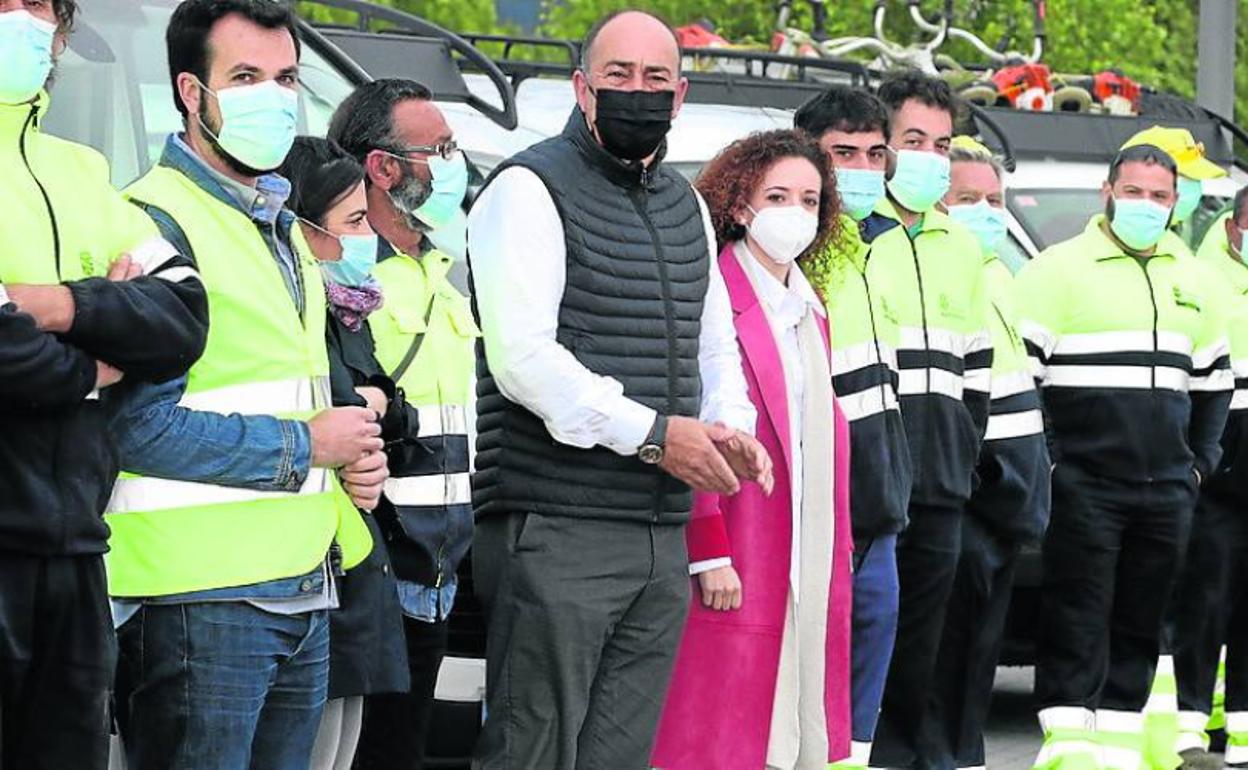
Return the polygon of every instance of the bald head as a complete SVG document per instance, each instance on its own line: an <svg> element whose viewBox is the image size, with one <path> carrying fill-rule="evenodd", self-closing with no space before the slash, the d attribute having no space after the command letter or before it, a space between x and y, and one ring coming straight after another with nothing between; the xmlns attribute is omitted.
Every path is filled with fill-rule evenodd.
<svg viewBox="0 0 1248 770"><path fill-rule="evenodd" d="M597 22L588 32L583 43L581 53L581 67L587 74L602 66L604 62L629 60L636 62L660 63L669 68L673 78L679 75L680 61L679 43L676 35L670 26L657 17L644 11L626 10L607 15Z"/></svg>
<svg viewBox="0 0 1248 770"><path fill-rule="evenodd" d="M598 142L604 143L598 124L599 95L606 92L617 101L617 113L621 98L630 99L628 110L636 110L637 98L671 105L671 119L675 118L683 104L689 84L680 74L680 50L674 31L659 18L641 11L624 11L605 17L590 30L583 45L581 67L573 75L572 80L578 106ZM646 121L646 114L627 117L625 122ZM614 147L619 157L627 157L622 145ZM668 101L661 92L671 92L672 98Z"/></svg>

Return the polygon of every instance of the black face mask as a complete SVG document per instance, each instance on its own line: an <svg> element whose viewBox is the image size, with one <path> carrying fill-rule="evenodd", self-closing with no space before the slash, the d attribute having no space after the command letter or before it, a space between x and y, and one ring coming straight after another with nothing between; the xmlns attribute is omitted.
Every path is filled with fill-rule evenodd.
<svg viewBox="0 0 1248 770"><path fill-rule="evenodd" d="M594 92L597 102L595 125L600 139L605 149L615 157L628 161L638 161L650 156L656 151L671 128L675 91L627 91L607 89L598 89Z"/></svg>

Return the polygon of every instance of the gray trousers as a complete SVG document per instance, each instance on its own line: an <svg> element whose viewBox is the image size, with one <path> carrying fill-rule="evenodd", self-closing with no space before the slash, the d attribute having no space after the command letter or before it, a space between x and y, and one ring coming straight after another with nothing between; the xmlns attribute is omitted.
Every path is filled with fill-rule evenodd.
<svg viewBox="0 0 1248 770"><path fill-rule="evenodd" d="M477 523L473 554L475 588L488 613L487 716L473 764L475 770L642 770L646 769L688 609L690 586L683 526L522 514L488 516Z"/></svg>

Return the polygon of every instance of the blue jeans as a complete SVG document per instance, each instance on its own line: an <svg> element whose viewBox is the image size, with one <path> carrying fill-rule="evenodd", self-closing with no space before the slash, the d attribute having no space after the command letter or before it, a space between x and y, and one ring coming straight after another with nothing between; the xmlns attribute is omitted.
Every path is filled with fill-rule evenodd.
<svg viewBox="0 0 1248 770"><path fill-rule="evenodd" d="M307 770L328 687L329 643L328 615L325 610L289 616L269 613L242 602L161 605L149 604L118 630L120 652L117 695L129 770Z"/></svg>
<svg viewBox="0 0 1248 770"><path fill-rule="evenodd" d="M852 707L852 735L855 742L870 743L874 736L897 628L899 587L896 558L897 535L884 535L861 544L862 552L855 555L857 561L853 586L852 640L851 649L852 671L851 697Z"/></svg>

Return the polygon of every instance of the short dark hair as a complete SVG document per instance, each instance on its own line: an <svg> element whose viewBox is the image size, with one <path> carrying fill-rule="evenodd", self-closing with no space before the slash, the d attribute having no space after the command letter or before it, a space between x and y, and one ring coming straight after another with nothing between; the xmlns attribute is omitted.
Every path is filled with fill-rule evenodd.
<svg viewBox="0 0 1248 770"><path fill-rule="evenodd" d="M879 98L891 112L897 112L908 100L916 100L929 107L946 111L956 121L959 103L948 83L941 79L927 75L916 69L908 69L895 72L887 76L878 87L877 93Z"/></svg>
<svg viewBox="0 0 1248 770"><path fill-rule="evenodd" d="M1119 179L1122 166L1128 163L1143 163L1147 165L1160 165L1172 174L1176 187L1178 171L1176 164L1171 155L1157 146L1148 144L1139 144L1120 150L1110 163L1108 177L1109 184L1114 184Z"/></svg>
<svg viewBox="0 0 1248 770"><path fill-rule="evenodd" d="M296 138L291 150L277 173L289 180L292 188L287 205L295 214L320 226L326 225L324 219L329 210L364 180L365 171L361 164L331 141L317 137L301 136Z"/></svg>
<svg viewBox="0 0 1248 770"><path fill-rule="evenodd" d="M879 131L888 137L888 110L880 99L866 90L836 84L809 100L798 109L794 117L795 126L817 140L827 132L834 130L852 133Z"/></svg>
<svg viewBox="0 0 1248 770"><path fill-rule="evenodd" d="M226 15L237 14L266 29L286 28L292 37L298 58L301 47L294 14L287 4L273 0L185 0L173 13L166 32L167 55L175 105L181 115L186 119L188 112L181 99L177 84L177 76L183 72L191 73L205 84L208 78L209 56L207 40L215 24Z"/></svg>
<svg viewBox="0 0 1248 770"><path fill-rule="evenodd" d="M587 32L581 44L580 51L580 69L587 75L593 46L602 31L610 22L627 13L638 13L648 16L661 23L672 36L678 51L677 63L678 73L681 66L680 45L679 37L669 22L655 14L642 10L630 8L625 8L608 13L596 21Z"/></svg>
<svg viewBox="0 0 1248 770"><path fill-rule="evenodd" d="M68 30L72 29L75 18L78 8L77 0L53 0L53 8L59 25L62 30Z"/></svg>
<svg viewBox="0 0 1248 770"><path fill-rule="evenodd" d="M359 163L363 163L369 152L379 149L398 154L402 149L402 142L397 135L394 119L394 109L399 103L410 100L428 101L432 99L432 92L421 83L406 79L379 79L360 86L341 103L333 114L328 131L328 138L336 143Z"/></svg>
<svg viewBox="0 0 1248 770"><path fill-rule="evenodd" d="M1234 196L1232 208L1232 218L1238 223L1243 216L1248 205L1248 187L1241 187Z"/></svg>

